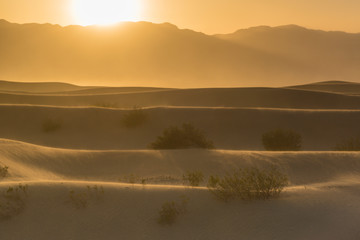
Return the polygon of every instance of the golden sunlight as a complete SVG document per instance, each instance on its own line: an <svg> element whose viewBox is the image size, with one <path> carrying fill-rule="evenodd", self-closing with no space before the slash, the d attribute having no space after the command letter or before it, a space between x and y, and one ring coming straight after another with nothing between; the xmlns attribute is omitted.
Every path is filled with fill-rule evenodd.
<svg viewBox="0 0 360 240"><path fill-rule="evenodd" d="M140 17L141 9L141 0L72 0L72 10L77 23L77 24L85 26L88 25L107 25L112 24L123 21L138 21Z"/></svg>

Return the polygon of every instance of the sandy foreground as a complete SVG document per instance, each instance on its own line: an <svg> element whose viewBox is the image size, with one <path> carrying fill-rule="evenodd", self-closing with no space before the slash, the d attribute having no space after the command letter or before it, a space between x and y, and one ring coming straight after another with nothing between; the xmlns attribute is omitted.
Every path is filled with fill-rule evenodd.
<svg viewBox="0 0 360 240"><path fill-rule="evenodd" d="M0 81L0 166L9 166L9 177L0 180L0 198L9 187L28 186L27 194L22 194L24 208L9 218L0 218L0 240L53 240L182 239L213 240L322 239L360 239L360 152L336 152L330 151L337 143L356 136L360 117L359 86L353 83L331 82L285 88L182 89L82 87L60 83L17 83ZM196 189L182 185L182 175L188 171L202 171L206 179L211 175L221 175L239 167L254 167L265 168L272 165L278 166L289 178L290 184L279 198L267 201L239 201L222 202L215 198L206 187L206 182ZM216 150L178 150L158 151L149 149L149 145L169 126L178 126L186 122L191 123L215 143ZM261 137L264 132L278 128L288 128L300 133L303 138L303 152L265 152L261 143ZM170 201L180 202L184 198L188 200L186 213L180 216L172 226L163 226L158 223L159 211L164 203ZM147 123L132 130L121 125L121 119L135 106L145 107L141 110L147 115ZM60 128L50 132L44 131L43 124L49 120L61 123ZM85 199L85 208L73 201L71 195L78 200ZM147 179L145 184L141 184L141 178ZM135 178L134 184L128 179Z"/></svg>
<svg viewBox="0 0 360 240"><path fill-rule="evenodd" d="M29 185L25 210L8 220L1 221L0 229L1 239L183 239L359 239L360 205L359 183L360 153L339 152L292 152L284 153L249 151L203 150L167 151L137 150L73 150L45 147L12 140L0 139L0 163L8 166L11 176L0 183L1 191L20 183ZM132 173L147 178L165 175L180 177L186 170L201 170L205 175L220 174L235 167L248 167L252 166L265 167L271 164L277 165L290 176L291 185L278 200L249 202L235 201L224 203L214 198L205 187L195 188L184 187L180 184L136 184L122 183L119 179ZM176 223L170 227L157 224L158 212L163 202L179 200L183 195L189 199L187 213L179 217ZM104 189L101 199L89 198L87 208L77 209L69 200L69 191L82 192L95 185Z"/></svg>

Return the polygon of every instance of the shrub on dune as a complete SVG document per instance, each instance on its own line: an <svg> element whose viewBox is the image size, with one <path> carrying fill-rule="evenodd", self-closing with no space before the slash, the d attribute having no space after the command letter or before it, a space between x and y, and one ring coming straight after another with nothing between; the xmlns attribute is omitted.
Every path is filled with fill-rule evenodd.
<svg viewBox="0 0 360 240"><path fill-rule="evenodd" d="M134 107L134 109L126 113L122 116L121 122L122 126L126 127L127 128L135 128L144 125L148 120L148 116L144 110L140 108L136 107Z"/></svg>
<svg viewBox="0 0 360 240"><path fill-rule="evenodd" d="M75 191L73 190L69 191L68 202L78 209L84 209L88 207L89 203L94 202L98 202L102 200L104 195L104 190L102 186L99 186L95 185L93 186L88 186L86 187L86 191Z"/></svg>
<svg viewBox="0 0 360 240"><path fill-rule="evenodd" d="M0 193L0 220L2 219L3 220L11 218L16 215L20 214L25 208L26 206L26 199L28 191L28 186L19 184L17 187L10 187L6 190Z"/></svg>
<svg viewBox="0 0 360 240"><path fill-rule="evenodd" d="M180 127L172 126L164 130L163 134L157 138L155 142L151 143L150 146L153 149L187 149L192 148L213 149L214 145L212 141L207 139L202 131L196 128L190 123L185 123Z"/></svg>
<svg viewBox="0 0 360 240"><path fill-rule="evenodd" d="M208 183L208 190L220 200L227 201L232 199L251 200L267 200L279 196L282 191L288 184L288 177L277 168L273 166L268 169L251 168L237 169L231 174L227 173L224 177L214 176L210 176Z"/></svg>
<svg viewBox="0 0 360 240"><path fill-rule="evenodd" d="M202 172L200 171L189 171L185 174L183 174L183 183L189 185L193 187L199 186L204 180L204 176Z"/></svg>
<svg viewBox="0 0 360 240"><path fill-rule="evenodd" d="M269 151L297 151L301 150L302 146L302 137L300 134L290 130L277 129L272 131L267 132L262 135L262 142L265 149Z"/></svg>
<svg viewBox="0 0 360 240"><path fill-rule="evenodd" d="M333 150L338 151L360 151L360 138L358 137L354 138L351 138L340 143L336 144L336 145L333 149Z"/></svg>
<svg viewBox="0 0 360 240"><path fill-rule="evenodd" d="M179 216L186 213L187 211L188 198L184 196L182 196L182 198L180 202L170 201L168 201L164 203L159 211L159 214L158 223L162 225L170 225L174 224Z"/></svg>
<svg viewBox="0 0 360 240"><path fill-rule="evenodd" d="M8 169L10 168L6 166L3 167L0 167L0 180L7 177L9 174Z"/></svg>

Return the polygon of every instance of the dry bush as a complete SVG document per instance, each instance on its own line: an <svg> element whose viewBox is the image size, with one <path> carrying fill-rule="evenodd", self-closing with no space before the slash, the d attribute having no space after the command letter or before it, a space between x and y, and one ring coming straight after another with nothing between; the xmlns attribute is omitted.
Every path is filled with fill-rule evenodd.
<svg viewBox="0 0 360 240"><path fill-rule="evenodd" d="M5 167L0 167L0 180L5 178L8 177L9 173L8 169L10 168L7 166L3 166Z"/></svg>
<svg viewBox="0 0 360 240"><path fill-rule="evenodd" d="M156 141L150 144L150 148L155 149L185 149L194 148L213 149L214 147L213 142L207 139L202 131L196 128L190 123L185 123L180 127L172 126L164 130L162 136L159 136Z"/></svg>
<svg viewBox="0 0 360 240"><path fill-rule="evenodd" d="M26 200L25 202L28 192L28 186L19 184L17 187L10 187L2 192L1 191L0 198L0 220L4 220L9 219L19 214L25 209L26 205Z"/></svg>
<svg viewBox="0 0 360 240"><path fill-rule="evenodd" d="M189 199L184 196L183 195L180 202L170 201L164 203L159 211L159 214L158 223L162 225L170 225L174 224L179 216L186 213L187 211L187 206Z"/></svg>
<svg viewBox="0 0 360 240"><path fill-rule="evenodd" d="M338 151L360 151L360 138L358 137L354 138L351 138L340 143L336 144L336 145L333 149L333 150Z"/></svg>
<svg viewBox="0 0 360 240"><path fill-rule="evenodd" d="M288 130L278 129L276 130L270 131L262 135L262 142L265 149L269 151L297 151L301 150L302 146L302 139L301 135L291 130Z"/></svg>
<svg viewBox="0 0 360 240"><path fill-rule="evenodd" d="M211 193L215 195L218 199L226 201L233 199L250 200L265 200L279 196L282 191L288 184L288 177L277 168L273 166L269 169L247 168L235 170L232 174L227 173L224 177L214 176L209 177L208 188Z"/></svg>
<svg viewBox="0 0 360 240"><path fill-rule="evenodd" d="M97 202L103 199L104 191L103 187L101 186L93 185L95 186L87 186L86 190L78 192L77 192L73 190L69 191L68 202L78 209L82 209L87 208L90 203L93 202Z"/></svg>
<svg viewBox="0 0 360 240"><path fill-rule="evenodd" d="M119 108L119 107L118 103L114 102L101 102L94 104L95 107L108 108Z"/></svg>
<svg viewBox="0 0 360 240"><path fill-rule="evenodd" d="M46 133L54 132L60 130L62 127L62 121L58 119L46 119L42 124L42 130Z"/></svg>
<svg viewBox="0 0 360 240"><path fill-rule="evenodd" d="M123 115L121 121L121 125L127 128L133 129L131 128L136 128L145 124L148 120L148 116L146 112L142 109L137 107L134 107L134 109L128 112Z"/></svg>
<svg viewBox="0 0 360 240"><path fill-rule="evenodd" d="M204 176L202 172L200 171L192 171L194 172L189 171L185 174L183 174L183 184L185 185L189 185L195 187L200 185L204 180Z"/></svg>

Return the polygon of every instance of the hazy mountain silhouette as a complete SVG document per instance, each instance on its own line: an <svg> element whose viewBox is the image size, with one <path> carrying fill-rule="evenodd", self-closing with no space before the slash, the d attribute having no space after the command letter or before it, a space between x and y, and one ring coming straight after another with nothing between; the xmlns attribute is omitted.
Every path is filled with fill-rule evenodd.
<svg viewBox="0 0 360 240"><path fill-rule="evenodd" d="M14 24L0 19L0 79L27 81L51 81L72 82L77 84L139 86L186 87L277 86L299 84L334 79L357 81L360 75L360 35L336 32L327 32L310 30L295 26L287 26L275 28L262 27L240 30L232 34L211 36L190 30L181 30L170 24L155 24L146 22L126 23L111 27L101 27L91 26L87 27L75 26L62 27L57 25L43 24Z"/></svg>

